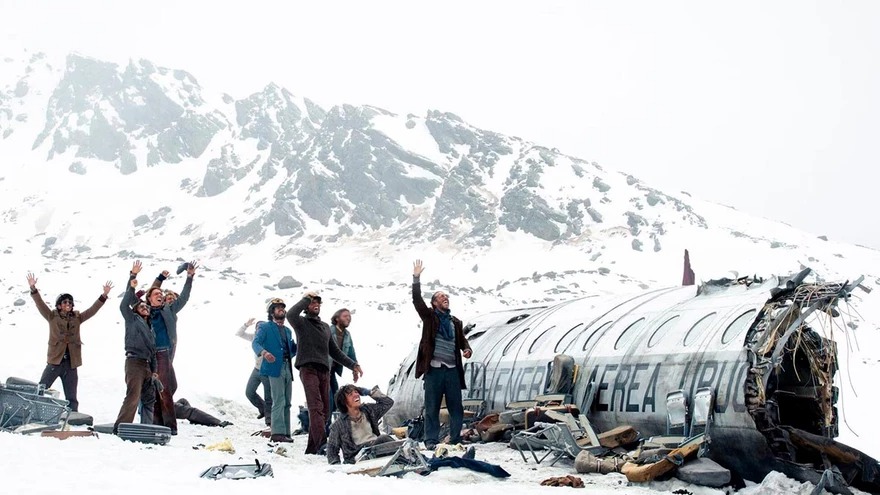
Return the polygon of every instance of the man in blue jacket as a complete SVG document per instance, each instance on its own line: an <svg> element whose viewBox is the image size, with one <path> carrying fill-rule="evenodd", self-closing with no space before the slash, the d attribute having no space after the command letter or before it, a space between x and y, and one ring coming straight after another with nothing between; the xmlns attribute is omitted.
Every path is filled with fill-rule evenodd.
<svg viewBox="0 0 880 495"><path fill-rule="evenodd" d="M293 338L291 329L285 326L286 306L283 300L279 298L272 298L267 307L268 321L258 323L252 347L256 355L263 358L260 370L260 375L269 377L272 399L271 422L271 435L270 440L278 442L292 442L290 422L290 415L292 384L292 370L291 361L297 351L297 345Z"/></svg>

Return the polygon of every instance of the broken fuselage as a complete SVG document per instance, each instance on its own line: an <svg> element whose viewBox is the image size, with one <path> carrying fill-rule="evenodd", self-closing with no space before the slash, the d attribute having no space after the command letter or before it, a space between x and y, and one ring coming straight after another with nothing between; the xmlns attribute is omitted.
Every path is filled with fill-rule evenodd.
<svg viewBox="0 0 880 495"><path fill-rule="evenodd" d="M877 463L872 458L832 440L837 435L836 388L833 383L837 365L836 343L818 334L810 325L832 328L837 303L847 298L852 287L845 284L805 284L806 272L787 280L722 280L702 285L651 290L635 295L586 297L562 303L495 312L471 319L467 336L474 353L465 363L466 397L485 400L487 412L503 411L508 403L527 400L549 391L551 367L556 354L569 354L577 365L571 389L567 391L598 432L622 425L633 425L643 438L667 433L666 396L677 390L692 398L696 389L711 388L714 392L714 415L709 432L711 457L745 479L759 480L774 469L800 480L818 481L828 462L838 467L847 483L872 492L877 491ZM423 404L422 381L414 378L414 350L392 380L388 393L396 400L386 424L395 424L418 415ZM839 454L828 461L827 447Z"/></svg>

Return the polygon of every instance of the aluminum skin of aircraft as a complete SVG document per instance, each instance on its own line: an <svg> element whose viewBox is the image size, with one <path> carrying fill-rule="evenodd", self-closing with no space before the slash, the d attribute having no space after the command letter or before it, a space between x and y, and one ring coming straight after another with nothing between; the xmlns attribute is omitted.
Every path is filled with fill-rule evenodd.
<svg viewBox="0 0 880 495"><path fill-rule="evenodd" d="M467 336L474 354L464 364L467 387L462 396L485 401L486 412L502 412L508 404L558 390L548 390L555 356L570 355L576 365L567 392L597 432L631 424L643 438L667 433L667 395L678 393L692 399L697 390L710 388L714 396L713 417L706 434L708 441L707 455L741 479L759 481L771 471L780 471L797 480L823 484L823 474L834 479L826 485L831 492L848 493L847 485L872 493L880 493L880 468L874 458L834 440L838 433L836 373L838 369L836 343L825 335L844 331L840 312L861 279L851 283L806 282L810 269L789 277L722 279L695 286L661 288L628 295L590 296L545 306L524 307L485 314L469 320ZM424 399L423 381L414 377L417 348L404 360L388 387L396 405L386 416L386 424L399 424L420 414Z"/></svg>

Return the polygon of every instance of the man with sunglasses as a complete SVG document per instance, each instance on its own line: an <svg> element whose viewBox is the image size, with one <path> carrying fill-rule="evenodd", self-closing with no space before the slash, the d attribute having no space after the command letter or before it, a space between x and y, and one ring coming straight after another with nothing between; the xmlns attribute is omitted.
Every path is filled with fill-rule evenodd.
<svg viewBox="0 0 880 495"><path fill-rule="evenodd" d="M40 314L49 324L49 334L47 358L47 364L38 383L49 389L56 379L61 378L65 397L72 411L78 411L79 404L77 399L78 377L77 369L82 363L80 327L82 323L94 316L106 301L113 286L111 282L106 282L103 288L103 292L91 307L82 312L75 311L73 297L67 293L59 295L55 303L55 309L51 310L43 300L36 286L37 280L33 273L28 273L27 278L31 295Z"/></svg>
<svg viewBox="0 0 880 495"><path fill-rule="evenodd" d="M319 450L325 443L327 431L325 427L330 410L330 364L332 360L353 371L353 379L356 383L363 372L359 365L340 350L328 324L322 321L319 316L322 300L315 292L307 292L303 298L291 307L287 313L287 319L295 331L298 345L295 366L299 371L309 412L309 436L305 453L317 455Z"/></svg>
<svg viewBox="0 0 880 495"><path fill-rule="evenodd" d="M472 351L464 334L461 320L450 314L448 295L442 291L437 291L432 295L430 309L425 303L422 297L420 282L420 276L424 269L423 261L415 260L413 268L412 301L423 324L422 333L417 356L415 378L423 377L425 393L425 447L432 451L439 441L440 422L439 417L441 401L445 395L449 418L450 444L460 443L463 418L462 390L466 388L462 359L471 357Z"/></svg>
<svg viewBox="0 0 880 495"><path fill-rule="evenodd" d="M140 270L140 262L136 261L129 275L128 287L123 297L120 308L125 324L124 344L125 348L125 372L126 394L113 428L115 435L119 424L133 422L140 401L144 409L152 412L155 399L154 381L158 378L158 368L155 336L150 323L151 310L148 304L138 298L135 292L138 282L135 277Z"/></svg>

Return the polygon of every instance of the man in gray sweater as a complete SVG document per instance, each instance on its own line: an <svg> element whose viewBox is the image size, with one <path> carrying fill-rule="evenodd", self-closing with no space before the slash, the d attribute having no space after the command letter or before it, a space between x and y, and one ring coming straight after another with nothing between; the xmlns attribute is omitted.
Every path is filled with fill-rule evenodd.
<svg viewBox="0 0 880 495"><path fill-rule="evenodd" d="M294 366L299 372L309 411L309 435L305 454L318 454L318 450L326 441L325 425L330 409L329 387L330 383L330 372L329 365L331 358L345 367L352 370L355 383L363 373L360 366L341 351L331 332L329 325L321 320L319 316L322 300L315 292L307 292L303 298L288 310L287 319L294 330L298 346Z"/></svg>

